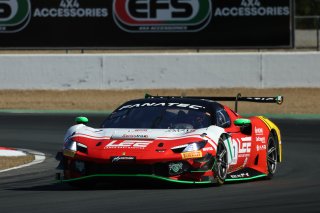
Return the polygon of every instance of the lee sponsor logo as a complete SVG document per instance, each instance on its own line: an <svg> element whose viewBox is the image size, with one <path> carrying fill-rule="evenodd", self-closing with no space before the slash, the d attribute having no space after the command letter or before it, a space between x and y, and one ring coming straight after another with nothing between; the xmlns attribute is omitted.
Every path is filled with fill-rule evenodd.
<svg viewBox="0 0 320 213"><path fill-rule="evenodd" d="M31 12L31 5L29 0L0 0L0 33L13 33L18 32L24 29L28 24L30 20Z"/></svg>
<svg viewBox="0 0 320 213"><path fill-rule="evenodd" d="M250 153L251 149L251 142L243 142L241 145L240 149L239 150L239 154Z"/></svg>
<svg viewBox="0 0 320 213"><path fill-rule="evenodd" d="M184 32L193 31L191 32L199 31L207 26L211 19L211 0L114 0L114 18L119 27L125 31L134 32Z"/></svg>
<svg viewBox="0 0 320 213"><path fill-rule="evenodd" d="M252 137L245 137L243 138L236 138L232 140L232 150L234 158L233 159L231 163L231 165L233 165L237 163L239 157L248 157L250 156L252 141Z"/></svg>
<svg viewBox="0 0 320 213"><path fill-rule="evenodd" d="M107 17L108 15L108 9L106 8L92 8L82 7L78 0L61 0L59 4L57 7L47 8L36 8L34 11L33 16L36 17L44 17L42 18L51 17L75 17L79 18L86 17Z"/></svg>
<svg viewBox="0 0 320 213"><path fill-rule="evenodd" d="M115 140L113 141L112 141L104 147L106 148L104 149L115 148L119 148L136 149L143 149L147 147L148 145L152 143L152 141L137 141L125 140L123 141L119 140Z"/></svg>
<svg viewBox="0 0 320 213"><path fill-rule="evenodd" d="M198 158L202 157L202 152L200 151L196 151L192 152L189 152L181 153L182 157L182 159L187 159Z"/></svg>

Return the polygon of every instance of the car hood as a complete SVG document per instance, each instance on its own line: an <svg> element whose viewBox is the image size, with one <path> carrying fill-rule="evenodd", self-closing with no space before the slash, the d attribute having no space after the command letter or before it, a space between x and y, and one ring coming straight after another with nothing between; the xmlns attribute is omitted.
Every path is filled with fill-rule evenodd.
<svg viewBox="0 0 320 213"><path fill-rule="evenodd" d="M98 129L89 127L82 124L78 124L80 125L75 125L70 128L67 132L65 136L65 142L69 137L79 136L86 137L94 139L94 138L99 139L110 139L121 140L119 139L128 140L153 140L161 138L165 138L170 139L180 137L186 137L191 136L200 135L207 132L208 128L198 129L197 130L191 129L117 129L108 128Z"/></svg>
<svg viewBox="0 0 320 213"><path fill-rule="evenodd" d="M175 154L170 150L176 146L197 142L204 140L208 140L208 146L212 146L212 150L216 150L218 140L221 134L225 133L224 129L216 126L211 126L207 128L199 129L193 130L195 129L112 129L102 128L98 129L89 127L82 124L80 124L70 127L65 137L65 142L71 139L72 140L82 144L86 145L89 151L88 157L103 159L109 159L113 156L121 156L125 154L127 156L135 156L140 160L163 159L167 158L173 160L173 154L177 160L181 158L181 154Z"/></svg>

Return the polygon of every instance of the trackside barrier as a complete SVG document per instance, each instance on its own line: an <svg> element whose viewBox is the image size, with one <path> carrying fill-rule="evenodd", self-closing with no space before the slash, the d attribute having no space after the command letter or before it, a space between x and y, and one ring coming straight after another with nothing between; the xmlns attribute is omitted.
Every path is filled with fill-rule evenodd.
<svg viewBox="0 0 320 213"><path fill-rule="evenodd" d="M173 54L93 54L41 55L1 55L0 60L0 89L56 89L60 90L71 89L134 89L157 88L225 88L239 87L256 88L308 87L320 87L320 52L281 52L267 53L195 53Z"/></svg>

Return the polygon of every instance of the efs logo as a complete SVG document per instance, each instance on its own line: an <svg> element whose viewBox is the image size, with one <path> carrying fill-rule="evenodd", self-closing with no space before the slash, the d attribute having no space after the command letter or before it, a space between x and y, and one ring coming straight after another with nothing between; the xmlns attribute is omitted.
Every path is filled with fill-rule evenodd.
<svg viewBox="0 0 320 213"><path fill-rule="evenodd" d="M22 29L26 27L30 20L31 10L31 5L29 0L0 0L0 33L12 33L21 31Z"/></svg>
<svg viewBox="0 0 320 213"><path fill-rule="evenodd" d="M211 19L212 11L212 6L211 4L212 0L114 0L114 17L115 21L120 28L126 31L131 32L192 32L199 31L207 26Z"/></svg>

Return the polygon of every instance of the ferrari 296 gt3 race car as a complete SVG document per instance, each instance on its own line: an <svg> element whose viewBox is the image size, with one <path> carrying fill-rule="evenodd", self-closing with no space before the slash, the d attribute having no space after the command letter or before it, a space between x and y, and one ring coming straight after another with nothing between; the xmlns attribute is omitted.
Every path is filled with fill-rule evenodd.
<svg viewBox="0 0 320 213"><path fill-rule="evenodd" d="M57 179L72 184L100 181L115 181L125 179L129 181L134 178L146 178L185 184L211 184L220 185L229 181L241 181L259 178L271 179L277 170L277 163L282 161L282 149L280 132L277 126L268 119L262 116L255 116L245 119L235 112L239 101L282 104L283 96L271 97L243 97L239 94L235 97L170 97L152 96L147 94L144 99L132 100L123 104L114 111L105 119L100 128L92 128L87 125L88 121L87 117L76 117L76 124L68 129L64 139L63 150L56 155L60 162L58 169L64 170L61 174L57 172ZM235 111L215 101L235 101Z"/></svg>

